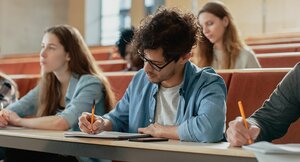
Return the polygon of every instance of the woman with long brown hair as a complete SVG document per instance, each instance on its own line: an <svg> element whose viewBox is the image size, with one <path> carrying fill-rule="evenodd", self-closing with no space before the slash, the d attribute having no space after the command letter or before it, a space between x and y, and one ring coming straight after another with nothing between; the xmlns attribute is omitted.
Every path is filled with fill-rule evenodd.
<svg viewBox="0 0 300 162"><path fill-rule="evenodd" d="M252 68L259 68L260 65L253 52L250 48L246 46L242 40L240 39L236 25L234 23L233 18L228 9L222 2L217 1L215 2L209 2L205 4L198 14L198 18L201 28L201 35L200 39L198 43L198 47L194 50L193 55L193 62L201 67L210 66L216 69L229 69Z"/></svg>
<svg viewBox="0 0 300 162"><path fill-rule="evenodd" d="M78 30L73 27L66 25L59 25L47 29L42 39L40 57L40 61L42 76L38 86L31 91L17 102L8 106L8 108L2 111L0 117L0 126L3 127L10 125L18 126L37 129L60 130L79 130L78 125L78 117L84 112L91 111L94 99L96 104L95 114L103 114L113 107L115 103L114 96L109 83L107 79L94 63L94 59ZM31 161L30 157L26 155L25 161ZM46 159L41 158L41 162ZM16 159L10 159L12 162ZM13 154L15 152L8 151ZM64 159L60 157L59 159Z"/></svg>

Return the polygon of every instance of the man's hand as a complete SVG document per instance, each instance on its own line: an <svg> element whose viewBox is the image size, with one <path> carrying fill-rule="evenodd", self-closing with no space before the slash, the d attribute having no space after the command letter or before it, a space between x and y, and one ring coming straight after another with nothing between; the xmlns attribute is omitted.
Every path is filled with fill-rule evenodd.
<svg viewBox="0 0 300 162"><path fill-rule="evenodd" d="M154 137L162 137L162 133L164 128L165 127L157 123L153 123L155 124L151 124L147 127L143 128L139 128L138 131L139 133L148 134Z"/></svg>
<svg viewBox="0 0 300 162"><path fill-rule="evenodd" d="M226 132L227 137L227 141L229 142L231 146L240 146L248 144L248 141L249 139L253 141L255 140L260 132L260 128L254 125L251 125L249 122L248 125L250 126L249 129L246 129L243 123L243 121L241 117L239 117L229 123L229 127Z"/></svg>

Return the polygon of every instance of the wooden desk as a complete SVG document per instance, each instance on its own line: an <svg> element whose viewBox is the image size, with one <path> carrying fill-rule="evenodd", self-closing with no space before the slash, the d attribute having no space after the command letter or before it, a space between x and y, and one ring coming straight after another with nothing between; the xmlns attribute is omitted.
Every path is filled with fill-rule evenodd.
<svg viewBox="0 0 300 162"><path fill-rule="evenodd" d="M117 160L128 161L141 161L145 162L162 161L182 162L183 161L206 161L213 162L215 161L230 162L240 161L245 162L252 162L257 161L253 153L249 151L238 148L228 148L228 143L221 143L209 144L203 143L183 142L172 140L165 142L141 143L137 142L121 141L97 139L85 138L65 138L62 131L53 131L37 130L23 129L19 130L7 129L0 129L0 146L14 148L62 154L78 156L83 156Z"/></svg>

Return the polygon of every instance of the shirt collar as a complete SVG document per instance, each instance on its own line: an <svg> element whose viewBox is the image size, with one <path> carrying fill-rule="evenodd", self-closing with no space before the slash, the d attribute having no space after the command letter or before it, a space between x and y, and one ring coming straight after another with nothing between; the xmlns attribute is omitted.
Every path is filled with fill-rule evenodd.
<svg viewBox="0 0 300 162"><path fill-rule="evenodd" d="M72 73L71 77L67 91L66 95L66 99L71 99L73 95L79 79L80 77L78 74Z"/></svg>

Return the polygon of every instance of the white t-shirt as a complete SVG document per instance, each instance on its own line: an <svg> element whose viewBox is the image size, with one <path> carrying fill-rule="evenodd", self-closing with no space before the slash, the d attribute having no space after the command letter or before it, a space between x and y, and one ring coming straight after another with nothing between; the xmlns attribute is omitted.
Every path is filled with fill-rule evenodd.
<svg viewBox="0 0 300 162"><path fill-rule="evenodd" d="M165 88L161 86L160 87L160 88L157 95L157 101L155 117L155 121L160 124L163 125L175 125L177 112L179 101L179 90L182 84L182 83L174 87L169 88Z"/></svg>

